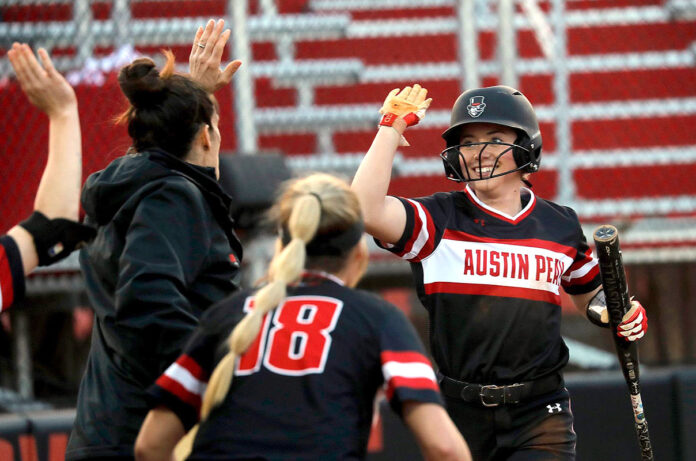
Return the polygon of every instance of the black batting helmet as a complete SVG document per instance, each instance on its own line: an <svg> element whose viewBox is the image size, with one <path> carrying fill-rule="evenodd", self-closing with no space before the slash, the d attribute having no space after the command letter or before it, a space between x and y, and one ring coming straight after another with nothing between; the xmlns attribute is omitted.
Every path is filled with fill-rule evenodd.
<svg viewBox="0 0 696 461"><path fill-rule="evenodd" d="M519 90L506 86L495 86L468 90L459 96L452 109L450 126L442 135L448 146L441 154L447 178L458 182L481 180L504 175L515 171L534 172L538 171L541 158L542 139L536 115L531 103ZM469 123L492 123L512 128L518 133L517 139L504 153L511 149L517 168L487 177L471 178L468 173L466 179L459 163L460 154L459 150L462 128ZM489 143L476 143L482 145L481 152Z"/></svg>

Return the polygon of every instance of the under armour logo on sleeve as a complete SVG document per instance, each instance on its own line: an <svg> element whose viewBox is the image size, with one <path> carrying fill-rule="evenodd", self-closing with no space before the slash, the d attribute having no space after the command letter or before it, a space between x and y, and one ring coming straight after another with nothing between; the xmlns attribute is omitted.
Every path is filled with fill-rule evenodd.
<svg viewBox="0 0 696 461"><path fill-rule="evenodd" d="M562 412L561 404L560 403L556 403L553 405L550 404L546 406L548 410L549 413L552 414L556 412Z"/></svg>

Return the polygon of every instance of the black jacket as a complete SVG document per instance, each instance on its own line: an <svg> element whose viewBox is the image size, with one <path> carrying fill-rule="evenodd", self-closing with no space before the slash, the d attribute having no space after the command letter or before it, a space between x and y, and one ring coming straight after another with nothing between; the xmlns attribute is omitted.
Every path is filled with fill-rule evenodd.
<svg viewBox="0 0 696 461"><path fill-rule="evenodd" d="M237 289L236 279L243 250L232 229L233 222L229 214L231 199L221 188L215 178L213 169L195 166L181 161L162 151L154 150L115 159L106 169L90 175L83 190L82 202L87 214L86 222L98 226L98 234L93 243L81 251L80 260L88 293L95 315L91 349L78 397L76 420L66 453L67 459L132 455L134 442L148 408L145 401L145 391L175 358L204 310Z"/></svg>

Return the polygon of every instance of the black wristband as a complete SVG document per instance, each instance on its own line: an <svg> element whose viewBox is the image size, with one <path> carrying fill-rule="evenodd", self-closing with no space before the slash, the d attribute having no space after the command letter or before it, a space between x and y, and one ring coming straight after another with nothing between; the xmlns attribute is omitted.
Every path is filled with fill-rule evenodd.
<svg viewBox="0 0 696 461"><path fill-rule="evenodd" d="M42 213L35 210L30 217L18 224L32 235L40 266L49 265L67 257L72 251L85 245L95 237L97 231L93 227L70 220L61 218L49 219Z"/></svg>

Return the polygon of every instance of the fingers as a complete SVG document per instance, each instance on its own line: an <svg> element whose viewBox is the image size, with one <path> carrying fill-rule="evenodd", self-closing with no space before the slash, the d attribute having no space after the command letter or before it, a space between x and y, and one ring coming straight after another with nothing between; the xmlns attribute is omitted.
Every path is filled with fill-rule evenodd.
<svg viewBox="0 0 696 461"><path fill-rule="evenodd" d="M643 337L647 331L648 324L646 311L638 301L631 301L631 308L624 316L617 329L617 335L629 341L635 341Z"/></svg>
<svg viewBox="0 0 696 461"><path fill-rule="evenodd" d="M410 94L412 88L410 86L406 86L400 93L398 93L397 97L398 97L405 100L407 99L409 94Z"/></svg>
<svg viewBox="0 0 696 461"><path fill-rule="evenodd" d="M35 88L46 86L47 82L46 81L48 74L40 64L31 48L26 44L22 44L23 55L30 84Z"/></svg>
<svg viewBox="0 0 696 461"><path fill-rule="evenodd" d="M420 106L426 98L428 93L427 89L421 87L418 92L413 99L413 103ZM414 89L415 91L415 87L414 85Z"/></svg>
<svg viewBox="0 0 696 461"><path fill-rule="evenodd" d="M621 326L629 324L633 322L644 312L644 308L636 301L631 301L631 307L624 315L622 319Z"/></svg>
<svg viewBox="0 0 696 461"><path fill-rule="evenodd" d="M418 104L419 110L427 110L430 106L432 102L432 98L429 98L425 100Z"/></svg>
<svg viewBox="0 0 696 461"><path fill-rule="evenodd" d="M213 21L211 22L215 25L211 28L211 32L206 36L205 31L201 41L205 43L205 50L212 50L211 53L214 51L214 48L220 37L224 27L224 20L220 19L217 22ZM208 30L208 26L206 26L206 31Z"/></svg>
<svg viewBox="0 0 696 461"><path fill-rule="evenodd" d="M48 53L43 47L38 50L39 57L46 73L50 77L54 77L58 74L52 61Z"/></svg>
<svg viewBox="0 0 696 461"><path fill-rule="evenodd" d="M419 84L415 84L412 86L407 86L403 88L399 93L398 88L396 92L396 97L402 99L415 105L419 105L425 100L427 96L428 90L424 88ZM395 96L394 91L388 96Z"/></svg>
<svg viewBox="0 0 696 461"><path fill-rule="evenodd" d="M190 61L198 51L200 48L198 45L200 42L203 32L203 27L199 26L196 32L193 42L189 58Z"/></svg>
<svg viewBox="0 0 696 461"><path fill-rule="evenodd" d="M14 43L11 50L8 54L12 65L14 69L21 87L25 92L29 89L35 87L38 81L37 75L37 69L34 68L39 66L30 48L25 44Z"/></svg>
<svg viewBox="0 0 696 461"><path fill-rule="evenodd" d="M396 96L399 93L400 89L398 88L394 88L396 89L391 90L385 99L385 100L381 109L380 107L379 113L384 114L386 113L388 105L390 100Z"/></svg>
<svg viewBox="0 0 696 461"><path fill-rule="evenodd" d="M221 61L224 48L231 34L231 30L228 29L224 31L214 43L212 50L212 60L219 63Z"/></svg>
<svg viewBox="0 0 696 461"><path fill-rule="evenodd" d="M396 88L391 91L390 92L385 100L385 102L394 97L400 92L399 88Z"/></svg>
<svg viewBox="0 0 696 461"><path fill-rule="evenodd" d="M236 60L229 63L225 68L222 73L222 80L227 83L229 83L236 72L242 64L241 60Z"/></svg>
<svg viewBox="0 0 696 461"><path fill-rule="evenodd" d="M199 46L201 45L207 47L208 43L207 43L209 38L212 34L215 26L215 20L210 19L207 23L200 38L194 45L202 50L206 49Z"/></svg>
<svg viewBox="0 0 696 461"><path fill-rule="evenodd" d="M419 84L415 84L411 89L411 90L406 99L409 102L416 104L416 100L421 92L422 88ZM426 93L427 95L427 91L426 89ZM422 98L425 99L425 97Z"/></svg>

